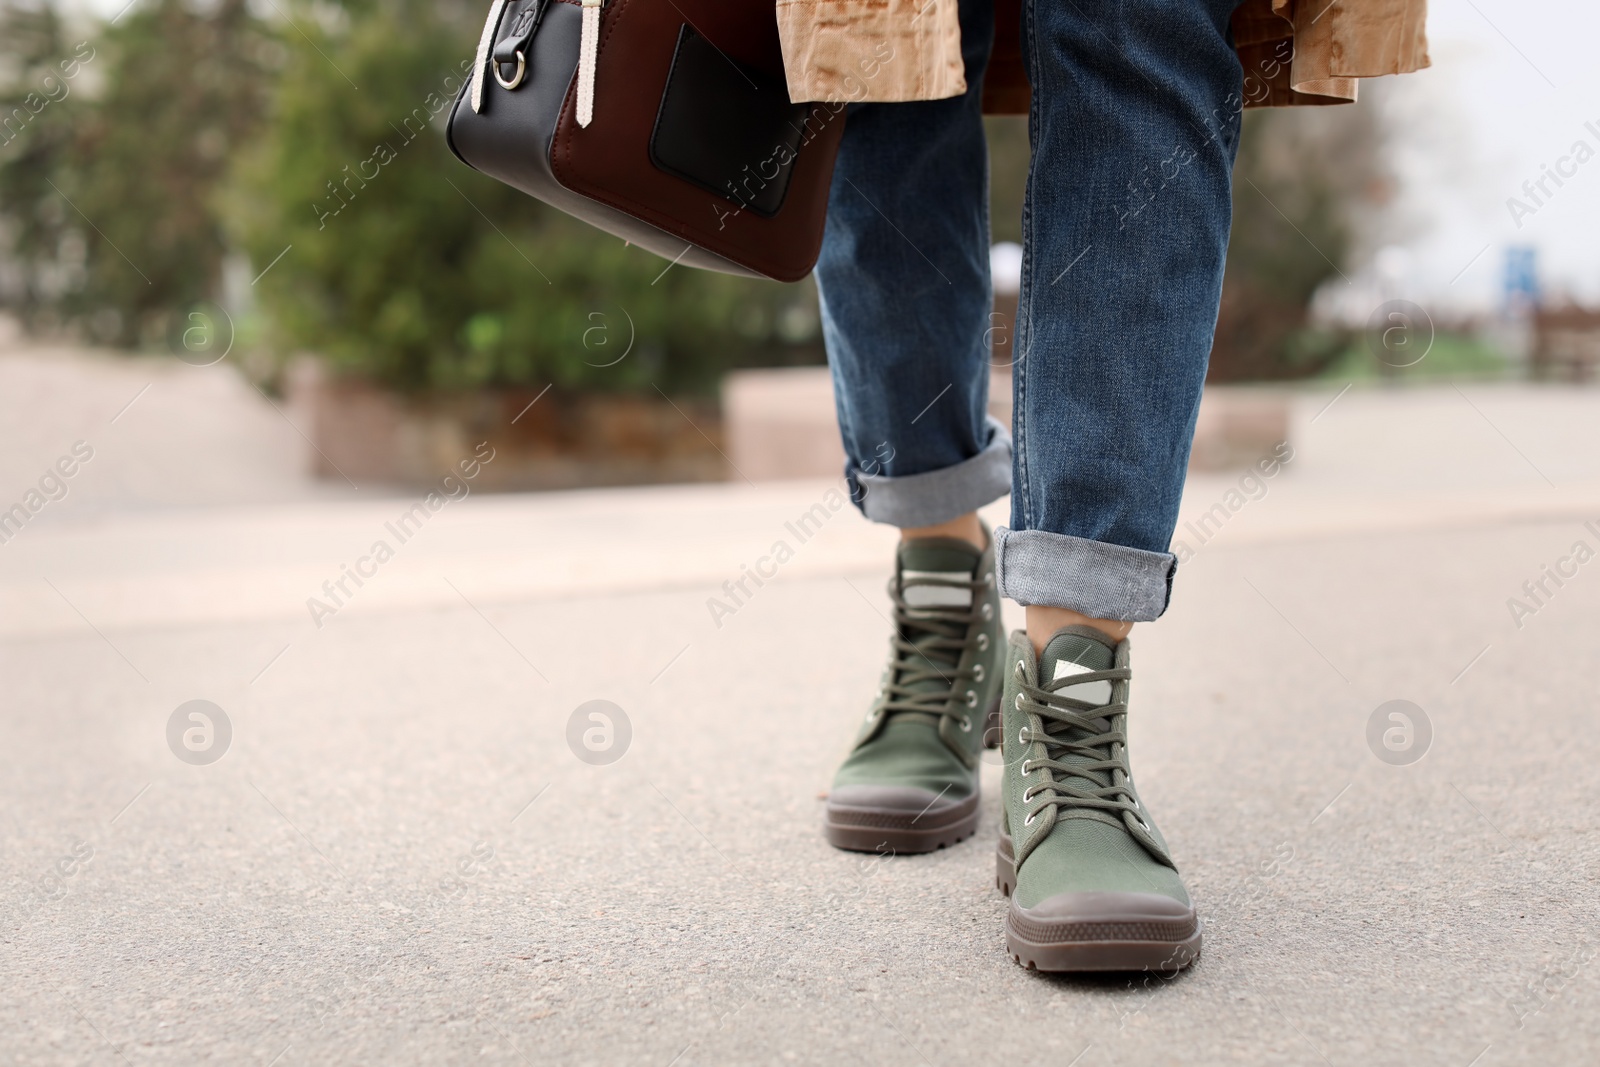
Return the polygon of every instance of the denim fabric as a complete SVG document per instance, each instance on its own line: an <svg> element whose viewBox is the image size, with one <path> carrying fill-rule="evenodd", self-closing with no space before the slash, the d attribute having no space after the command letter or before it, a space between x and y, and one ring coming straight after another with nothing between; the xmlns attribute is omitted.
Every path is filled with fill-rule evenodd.
<svg viewBox="0 0 1600 1067"><path fill-rule="evenodd" d="M1176 563L1171 553L1149 551L1039 530L1015 530L1002 527L996 529L996 577L1002 594L1024 605L1037 604L1072 608L1094 618L1136 621L1155 619L1165 610Z"/></svg>
<svg viewBox="0 0 1600 1067"><path fill-rule="evenodd" d="M1019 602L1070 608L1095 617L1136 621L1155 618L1165 609L1176 560L1169 552L1218 306L1231 210L1231 171L1238 135L1242 72L1230 41L1229 20L1238 0L1028 0L1024 14L1024 52L1034 90L1030 123L1033 157L1023 221L1024 263L1016 346L1011 534L996 534L1002 592ZM873 474L864 512L954 518L957 498L900 478L970 463L991 442L982 433L989 356L986 167L978 93L991 20L990 0L961 3L969 93L929 103L856 105L850 112L832 191L827 235L816 275L852 485Z"/></svg>
<svg viewBox="0 0 1600 1067"><path fill-rule="evenodd" d="M991 292L989 270L988 180L980 88L994 33L988 2L961 5L960 14L968 93L958 98L911 103L850 105L833 180L824 242L815 274L821 300L824 337L834 378L836 404L853 494L867 517L900 525L935 525L998 499L1010 491L1011 438L987 418ZM928 481L899 486L897 479L958 466L991 449L999 454L970 467L957 488Z"/></svg>
<svg viewBox="0 0 1600 1067"><path fill-rule="evenodd" d="M1005 495L1010 489L1013 454L1011 433L994 418L987 418L985 447L974 456L953 465L912 474L888 475L873 472L881 465L874 459L850 473L853 497L867 518L904 528L934 525L977 509Z"/></svg>

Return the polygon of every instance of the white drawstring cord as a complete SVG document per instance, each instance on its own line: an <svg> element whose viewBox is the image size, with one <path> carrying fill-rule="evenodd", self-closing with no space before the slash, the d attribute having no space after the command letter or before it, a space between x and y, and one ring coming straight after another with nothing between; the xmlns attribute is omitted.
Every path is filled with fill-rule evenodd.
<svg viewBox="0 0 1600 1067"><path fill-rule="evenodd" d="M594 87L601 7L604 0L582 0L582 19L578 73L576 111L576 121L580 127L587 127L593 119Z"/></svg>

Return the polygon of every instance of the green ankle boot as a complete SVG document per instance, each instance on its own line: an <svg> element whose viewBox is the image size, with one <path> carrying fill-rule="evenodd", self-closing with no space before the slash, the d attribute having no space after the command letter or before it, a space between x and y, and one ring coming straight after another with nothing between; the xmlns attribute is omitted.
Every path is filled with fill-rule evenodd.
<svg viewBox="0 0 1600 1067"><path fill-rule="evenodd" d="M1130 672L1128 641L1112 646L1099 630L1071 625L1054 634L1037 662L1026 634L1013 633L1009 646L1002 711L1004 816L997 858L997 882L1010 899L1005 928L1008 950L1020 964L1043 971L1176 971L1196 959L1202 942L1197 915L1161 835L1133 786L1128 759L1126 726Z"/></svg>
<svg viewBox="0 0 1600 1067"><path fill-rule="evenodd" d="M920 853L945 847L972 835L977 825L979 757L991 711L998 704L1004 649L992 538L983 553L960 539L931 538L908 541L899 546L896 573L889 586L896 630L880 688L850 754L838 771L827 801L825 831L829 843L843 849L888 853Z"/></svg>

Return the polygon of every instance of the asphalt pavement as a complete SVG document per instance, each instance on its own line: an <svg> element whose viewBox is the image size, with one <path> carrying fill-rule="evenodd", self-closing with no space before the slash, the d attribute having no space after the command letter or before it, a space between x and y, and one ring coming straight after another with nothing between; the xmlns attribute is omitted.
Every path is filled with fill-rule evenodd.
<svg viewBox="0 0 1600 1067"><path fill-rule="evenodd" d="M1021 971L1004 952L993 864L998 767L984 768L985 815L977 838L928 857L881 858L834 852L820 837L821 800L885 655L890 533L827 505L827 483L712 486L427 500L377 491L342 495L304 480L273 442L294 442L285 414L218 384L206 427L172 426L158 387L110 422L140 382L118 379L65 426L38 414L5 442L5 505L80 438L97 444L66 495L0 547L0 855L0 1043L7 1063L760 1064L1436 1064L1447 1067L1596 1062L1600 1047L1595 646L1600 637L1599 393L1512 386L1307 392L1296 405L1295 458L1259 493L1228 474L1193 479L1183 522L1214 516L1180 573L1169 614L1134 631L1133 765L1206 921L1202 959L1179 978L1057 978ZM774 578L717 620L706 603L819 503L827 514ZM402 541L390 528L421 501L428 517ZM173 440L216 435L210 452Z"/></svg>

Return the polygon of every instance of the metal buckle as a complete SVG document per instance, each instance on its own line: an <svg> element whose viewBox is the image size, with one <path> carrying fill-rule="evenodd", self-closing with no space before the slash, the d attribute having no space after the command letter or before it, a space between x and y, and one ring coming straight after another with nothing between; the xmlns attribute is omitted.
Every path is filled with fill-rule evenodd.
<svg viewBox="0 0 1600 1067"><path fill-rule="evenodd" d="M496 83L506 90L515 90L525 79L527 68L526 54L533 38L541 25L549 0L537 0L518 13L509 33L492 48ZM502 77L500 71L501 63L511 63L513 55L516 63L516 73L509 79Z"/></svg>
<svg viewBox="0 0 1600 1067"><path fill-rule="evenodd" d="M512 79L508 80L501 76L499 60L493 63L493 74L496 81L501 87L507 90L514 90L519 87L524 79L526 71L526 63L524 52L520 49L515 52L516 65L516 72Z"/></svg>

